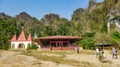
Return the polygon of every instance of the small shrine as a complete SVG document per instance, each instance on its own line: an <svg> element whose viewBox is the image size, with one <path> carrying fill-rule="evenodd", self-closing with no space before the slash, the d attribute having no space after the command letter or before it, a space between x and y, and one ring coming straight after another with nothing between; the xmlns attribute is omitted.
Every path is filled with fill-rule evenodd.
<svg viewBox="0 0 120 67"><path fill-rule="evenodd" d="M30 33L29 35L26 39L26 37L24 33L24 31L22 31L20 35L19 35L17 38L16 33L11 40L11 49L16 49L23 48L27 49L28 45L31 45L32 43L32 39Z"/></svg>

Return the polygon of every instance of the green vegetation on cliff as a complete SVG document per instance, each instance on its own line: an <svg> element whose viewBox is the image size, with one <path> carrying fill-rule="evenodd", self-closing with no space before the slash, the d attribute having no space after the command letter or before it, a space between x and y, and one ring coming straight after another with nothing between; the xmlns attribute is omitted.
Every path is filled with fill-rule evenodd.
<svg viewBox="0 0 120 67"><path fill-rule="evenodd" d="M120 5L120 1L118 0L105 0L102 2L101 3L93 2L94 0L92 2L90 1L89 0L89 4L88 8L79 8L73 11L72 18L71 20L65 19L67 18L62 18L57 14L46 14L43 18L39 20L34 17L31 16L25 12L22 12L14 17L9 16L3 13L0 13L0 49L6 48L7 47L8 49L8 44L10 44L10 40L14 33L15 34L20 34L20 31L23 30L24 30L27 35L28 33L32 34L32 37L34 37L34 34L37 34L37 36L45 36L62 35L67 35L80 36L84 36L85 39L80 42L79 41L80 46L83 46L83 47L87 49L94 49L94 44L102 42L110 43L114 43L119 44L118 39L117 37L116 39L117 33L119 36L120 32L116 33L116 27L113 21L115 20L119 20L120 14L120 8L119 10ZM108 19L113 22L111 25L110 33L108 33L107 23ZM91 35L92 33L92 36L88 36ZM83 45L87 44L84 46Z"/></svg>

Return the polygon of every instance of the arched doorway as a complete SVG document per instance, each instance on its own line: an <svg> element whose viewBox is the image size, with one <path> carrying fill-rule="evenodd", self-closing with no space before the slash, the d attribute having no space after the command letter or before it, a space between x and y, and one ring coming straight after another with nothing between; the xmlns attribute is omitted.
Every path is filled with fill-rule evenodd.
<svg viewBox="0 0 120 67"><path fill-rule="evenodd" d="M15 48L15 44L12 44L12 48Z"/></svg>
<svg viewBox="0 0 120 67"><path fill-rule="evenodd" d="M21 42L18 46L18 48L25 48L25 45L22 43Z"/></svg>

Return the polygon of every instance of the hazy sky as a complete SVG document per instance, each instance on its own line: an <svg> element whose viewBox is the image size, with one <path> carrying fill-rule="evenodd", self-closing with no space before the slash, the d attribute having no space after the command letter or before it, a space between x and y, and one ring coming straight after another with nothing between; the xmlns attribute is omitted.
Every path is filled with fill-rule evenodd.
<svg viewBox="0 0 120 67"><path fill-rule="evenodd" d="M88 1L90 0L0 0L0 12L3 12L9 15L14 17L14 16L19 14L19 13L24 11L25 12L26 12L30 15L37 18L38 19L40 19L46 14L52 13L59 14L60 17L64 17L68 19L71 19L71 15L74 13L72 12L78 8L82 8L80 7L85 8L87 8L88 4ZM97 0L99 2L103 0Z"/></svg>

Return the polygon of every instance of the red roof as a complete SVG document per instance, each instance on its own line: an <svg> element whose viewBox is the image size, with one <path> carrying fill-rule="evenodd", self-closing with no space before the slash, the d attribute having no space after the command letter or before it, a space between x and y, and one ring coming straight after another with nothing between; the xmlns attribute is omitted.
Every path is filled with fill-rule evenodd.
<svg viewBox="0 0 120 67"><path fill-rule="evenodd" d="M26 41L26 37L25 36L24 31L22 31L17 40L18 41Z"/></svg>
<svg viewBox="0 0 120 67"><path fill-rule="evenodd" d="M26 38L24 32L23 30L17 39L16 34L15 34L11 40L12 41L32 41L32 38L30 34L29 35L27 39Z"/></svg>
<svg viewBox="0 0 120 67"><path fill-rule="evenodd" d="M62 36L58 35L56 36L52 36L44 37L34 38L37 39L84 39L82 37L74 36Z"/></svg>
<svg viewBox="0 0 120 67"><path fill-rule="evenodd" d="M33 40L32 39L30 33L27 39L29 41Z"/></svg>
<svg viewBox="0 0 120 67"><path fill-rule="evenodd" d="M16 41L17 37L16 39L16 33L11 40L12 41Z"/></svg>

